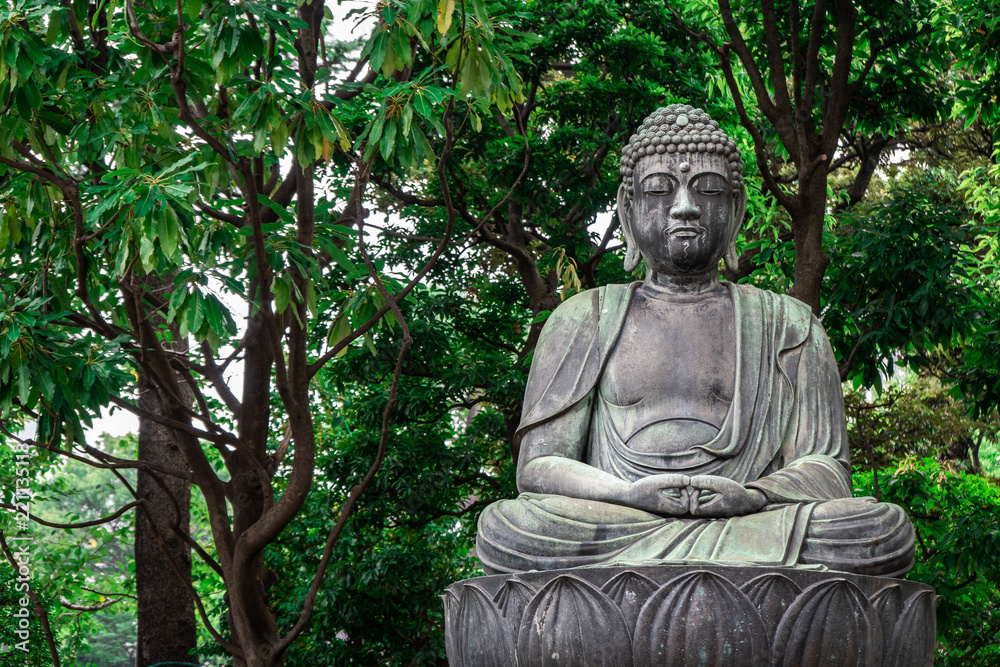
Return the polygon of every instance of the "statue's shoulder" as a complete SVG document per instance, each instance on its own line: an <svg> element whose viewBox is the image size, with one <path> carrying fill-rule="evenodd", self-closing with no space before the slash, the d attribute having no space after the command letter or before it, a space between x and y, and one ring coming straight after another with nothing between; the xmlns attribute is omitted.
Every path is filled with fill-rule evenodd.
<svg viewBox="0 0 1000 667"><path fill-rule="evenodd" d="M800 343L810 337L817 330L822 333L822 326L808 305L791 296L772 292L749 285L737 283L731 283L738 293L741 301L745 303L756 302L759 306L761 316L771 318L785 331L785 339L788 344L793 345Z"/></svg>
<svg viewBox="0 0 1000 667"><path fill-rule="evenodd" d="M583 291L572 296L558 306L549 316L545 324L545 328L571 326L575 328L581 326L595 325L605 316L612 312L617 312L623 305L627 305L635 284L609 284L600 287Z"/></svg>

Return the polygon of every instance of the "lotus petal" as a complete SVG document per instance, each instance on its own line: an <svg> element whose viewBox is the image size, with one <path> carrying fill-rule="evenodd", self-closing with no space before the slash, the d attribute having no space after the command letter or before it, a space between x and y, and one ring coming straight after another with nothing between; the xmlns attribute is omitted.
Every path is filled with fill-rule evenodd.
<svg viewBox="0 0 1000 667"><path fill-rule="evenodd" d="M657 584L648 578L631 570L626 570L607 581L601 589L605 593L616 603L622 612L631 636L634 631L639 614L646 601L657 589Z"/></svg>
<svg viewBox="0 0 1000 667"><path fill-rule="evenodd" d="M638 617L634 642L635 664L652 667L664 666L675 667L765 667L768 660L765 626L756 608L749 598L723 577L707 571L695 571L677 577L667 582L647 600Z"/></svg>
<svg viewBox="0 0 1000 667"><path fill-rule="evenodd" d="M773 667L826 667L831 666L880 667L882 660L882 645L881 628L876 610L858 587L846 579L838 578L817 583L807 588L789 608L779 624L776 632L771 663Z"/></svg>
<svg viewBox="0 0 1000 667"><path fill-rule="evenodd" d="M516 646L518 632L522 619L524 610L535 593L535 589L521 581L511 578L506 581L498 590L493 599L505 619L510 634L512 646Z"/></svg>
<svg viewBox="0 0 1000 667"><path fill-rule="evenodd" d="M884 649L885 649L884 658L888 657L889 643L893 634L893 630L902 612L903 604L901 590L898 584L892 584L874 594L870 599L878 615L882 632Z"/></svg>
<svg viewBox="0 0 1000 667"><path fill-rule="evenodd" d="M790 606L803 590L797 584L783 574L769 573L757 577L745 583L740 589L751 601L760 613L766 628L769 643L773 642L774 636L778 625L782 617Z"/></svg>
<svg viewBox="0 0 1000 667"><path fill-rule="evenodd" d="M450 664L456 667L511 667L515 665L513 645L505 620L491 598L478 586L467 584L462 589L450 634L451 640L446 646Z"/></svg>
<svg viewBox="0 0 1000 667"><path fill-rule="evenodd" d="M498 608L505 618L512 621L515 626L519 623L524 610L535 593L534 588L519 580L511 578L504 582L493 598Z"/></svg>
<svg viewBox="0 0 1000 667"><path fill-rule="evenodd" d="M884 667L930 667L934 662L936 635L935 594L931 591L918 591L907 600L899 619L891 630L891 635L885 657Z"/></svg>
<svg viewBox="0 0 1000 667"><path fill-rule="evenodd" d="M519 631L516 652L518 664L524 667L543 667L559 665L586 665L596 667L632 667L632 650L628 630L621 612L615 603L597 587L574 576L562 575L553 579L538 591L525 610Z"/></svg>

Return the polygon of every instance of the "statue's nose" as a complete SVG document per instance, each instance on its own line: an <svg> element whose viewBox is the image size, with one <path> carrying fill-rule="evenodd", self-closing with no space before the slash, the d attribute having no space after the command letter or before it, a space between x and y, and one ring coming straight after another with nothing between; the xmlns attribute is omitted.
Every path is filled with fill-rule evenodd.
<svg viewBox="0 0 1000 667"><path fill-rule="evenodd" d="M675 219L690 220L699 218L701 215L701 210L694 202L686 188L681 188L678 194L678 199L674 206L670 209L670 216Z"/></svg>

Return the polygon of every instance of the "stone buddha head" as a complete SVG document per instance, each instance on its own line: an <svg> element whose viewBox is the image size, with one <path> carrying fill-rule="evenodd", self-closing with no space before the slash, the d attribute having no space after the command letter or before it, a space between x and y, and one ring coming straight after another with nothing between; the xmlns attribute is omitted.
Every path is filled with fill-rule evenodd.
<svg viewBox="0 0 1000 667"><path fill-rule="evenodd" d="M648 276L653 272L675 276L696 276L717 270L719 260L724 258L731 271L736 269L735 241L745 212L747 199L742 177L742 160L734 141L702 110L679 103L656 110L648 116L623 150L621 160L622 183L617 197L618 209L626 244L625 270L634 271L640 258L644 260Z"/></svg>

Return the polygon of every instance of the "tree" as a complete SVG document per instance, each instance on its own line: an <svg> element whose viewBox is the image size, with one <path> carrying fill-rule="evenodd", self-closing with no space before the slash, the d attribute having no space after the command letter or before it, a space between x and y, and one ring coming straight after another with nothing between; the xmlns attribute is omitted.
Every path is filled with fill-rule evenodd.
<svg viewBox="0 0 1000 667"><path fill-rule="evenodd" d="M850 390L845 395L849 436L854 451L852 461L856 470L864 470L872 475L873 496L881 497L880 471L893 469L908 459L934 459L956 471L980 474L984 472L980 452L984 446L996 443L1000 434L995 414L990 419L974 420L969 417L968 405L948 395L947 387L935 378L916 376L888 385L878 396L866 396L864 391Z"/></svg>
<svg viewBox="0 0 1000 667"><path fill-rule="evenodd" d="M945 115L943 73L946 68L943 33L932 3L862 2L836 0L830 5L823 0L808 4L793 0L780 11L771 0L748 4L719 0L717 20L703 7L698 35L716 56L743 126L753 139L753 154L766 191L788 214L787 226L778 238L794 241L794 281L789 293L821 313L823 276L831 260L823 244L829 204L845 209L861 200L885 152L905 144L913 126L942 120ZM831 202L829 189L840 170L853 170ZM756 248L742 257L744 269L732 279L750 275ZM758 119L749 101L754 100L763 119ZM677 10L678 22L685 23L686 17Z"/></svg>
<svg viewBox="0 0 1000 667"><path fill-rule="evenodd" d="M508 18L488 15L483 2L381 4L371 16L376 26L353 67L331 58L325 46L323 2L220 4L152 2L138 10L130 0L118 12L96 3L19 2L0 12L0 97L5 101L0 158L4 213L0 238L0 411L38 422L34 448L116 469L145 468L155 477L188 480L205 497L213 544L199 544L174 521L170 529L217 573L227 593L224 637L197 595L193 596L202 623L239 665L281 665L286 647L306 628L337 537L385 457L401 368L412 340L399 307L451 242L456 211L448 167L456 136L474 129L464 122L523 99L510 57L518 48ZM382 405L380 440L368 472L340 508L322 557L312 564L311 584L290 624L280 627L269 596L276 574L264 567L264 551L300 513L313 485L316 451L312 404L314 376L389 314L402 330L394 381ZM426 163L435 163L447 230L422 268L407 283L390 279L366 250L363 201L373 164L391 164L403 172ZM82 427L109 404L169 428L185 463L183 468L112 456L87 443ZM351 293L366 293L378 304L365 321L345 330ZM141 371L164 411L148 410L133 398L134 379ZM325 161L337 169L347 191L316 188L318 166ZM186 354L167 346L172 325L194 341ZM150 280L174 276L169 295L150 289ZM242 389L225 374L242 361ZM245 310L245 326L228 305L230 298ZM437 152L427 136L440 136ZM190 580L177 582L194 595ZM275 485L279 469L288 480Z"/></svg>
<svg viewBox="0 0 1000 667"><path fill-rule="evenodd" d="M657 107L674 100L691 101L712 111L732 134L743 137L727 99L710 96L702 73L711 63L679 27L661 2L634 2L579 1L510 3L528 10L519 27L540 37L515 65L524 82L526 98L466 142L456 142L455 152L463 161L454 168L456 223L462 242L447 250L428 277L436 287L483 304L501 294L525 307L523 321L500 320L507 326L480 344L510 351L523 372L548 313L575 291L633 279L622 270L616 218L598 217L613 210L619 179L619 150L645 117ZM446 220L438 213L442 194L435 180L401 182L396 174L376 163L371 181L386 195L380 206L399 214L407 223L391 226L381 250L386 263L417 271L416 261L445 231ZM520 416L521 386L507 396L482 399L503 411L509 440ZM491 389L487 386L469 387L466 400ZM754 215L763 209L761 197L754 197Z"/></svg>
<svg viewBox="0 0 1000 667"><path fill-rule="evenodd" d="M954 175L939 169L905 171L887 184L888 190L881 198L860 204L841 216L841 225L827 245L834 260L828 271L827 306L823 315L824 326L831 332L834 350L841 362L842 380L853 379L855 387L881 388L881 377L892 378L896 365L925 369L945 352L961 346L992 307L983 297L981 276L991 270L978 243L990 235L990 228L978 221L957 191L958 182Z"/></svg>

